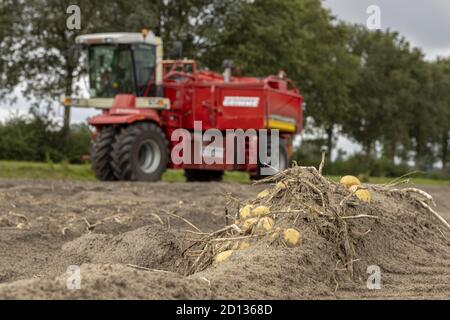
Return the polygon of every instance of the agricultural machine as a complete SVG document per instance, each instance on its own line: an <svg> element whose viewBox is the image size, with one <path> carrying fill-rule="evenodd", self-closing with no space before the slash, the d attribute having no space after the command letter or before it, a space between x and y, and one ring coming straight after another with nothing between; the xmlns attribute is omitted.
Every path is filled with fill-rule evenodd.
<svg viewBox="0 0 450 320"><path fill-rule="evenodd" d="M258 151L251 147L260 139L259 132L264 130L270 134L276 131L280 139L275 150L270 149L270 139L266 139L270 155L277 155L279 160L274 171L285 169L288 165L292 150L293 136L302 130L302 97L293 83L282 74L264 78L234 77L229 63L223 75L205 70L198 70L195 61L186 59L172 60L163 60L162 39L145 30L141 33L120 33L96 34L79 36L76 41L87 51L90 99L65 98L64 105L102 109L101 115L90 118L89 124L94 127L91 161L98 180L158 181L167 168L184 169L187 181L219 181L225 171L246 171L255 179L261 176L261 169L271 165L260 160ZM244 151L244 161L223 161L230 148L239 148L237 142L208 150L208 143L197 137L211 129L223 134L224 141L232 135L234 130L253 130L253 134L247 135L241 143ZM179 133L180 129L190 135L192 145L200 144L203 155L199 161L173 161L174 148L180 143L172 138ZM206 161L208 157L214 157L217 161ZM186 159L183 149L180 154Z"/></svg>

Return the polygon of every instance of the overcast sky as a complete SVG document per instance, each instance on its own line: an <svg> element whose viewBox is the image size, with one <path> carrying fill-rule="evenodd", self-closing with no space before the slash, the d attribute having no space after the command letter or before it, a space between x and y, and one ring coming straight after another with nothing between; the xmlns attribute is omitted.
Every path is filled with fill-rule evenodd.
<svg viewBox="0 0 450 320"><path fill-rule="evenodd" d="M369 15L367 12L367 8L372 5L376 5L380 8L381 20L381 29L385 30L389 29L397 31L406 38L413 46L421 48L428 60L433 60L440 56L450 56L450 0L323 0L324 6L330 9L338 19L353 23L357 23L366 25ZM338 147L350 153L360 150L361 148L344 137L340 137L338 143Z"/></svg>
<svg viewBox="0 0 450 320"><path fill-rule="evenodd" d="M377 5L381 11L381 28L398 31L410 41L413 46L420 47L426 55L427 59L433 59L439 56L450 56L450 0L323 0L324 6L332 10L335 16L342 20L355 23L365 24L369 16L366 12L367 8L371 5Z"/></svg>

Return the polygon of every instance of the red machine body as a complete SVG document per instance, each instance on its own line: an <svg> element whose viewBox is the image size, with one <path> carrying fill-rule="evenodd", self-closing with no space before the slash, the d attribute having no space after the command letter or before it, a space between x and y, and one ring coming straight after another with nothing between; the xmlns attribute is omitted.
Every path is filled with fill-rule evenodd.
<svg viewBox="0 0 450 320"><path fill-rule="evenodd" d="M171 136L174 130L182 128L193 132L195 122L200 121L202 125L202 130L217 129L223 132L232 129L256 129L278 129L290 155L293 136L302 131L302 96L291 80L283 77L270 76L265 78L233 77L227 79L222 75L207 71L198 71L195 61L164 61L163 66L163 96L170 100L170 108L163 110L137 107L135 95L116 95L113 108L105 109L101 115L91 118L89 123L94 126L100 131L105 125L129 125L139 122L147 121L155 123L162 128L169 142L169 152L177 142L171 142ZM169 162L169 167L182 169L237 170L252 172L256 171L256 164L232 165L220 164L208 165L204 163L200 164L178 165ZM183 71L189 68L189 72Z"/></svg>

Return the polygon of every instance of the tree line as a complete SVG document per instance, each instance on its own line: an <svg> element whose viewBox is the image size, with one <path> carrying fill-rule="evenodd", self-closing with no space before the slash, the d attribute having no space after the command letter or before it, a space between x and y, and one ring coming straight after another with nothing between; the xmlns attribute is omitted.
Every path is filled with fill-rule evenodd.
<svg viewBox="0 0 450 320"><path fill-rule="evenodd" d="M145 25L163 37L166 52L170 52L176 40L183 43L185 56L197 59L202 67L220 71L224 60L232 59L243 75L263 76L277 73L281 68L296 82L305 98L306 130L319 138L304 142L302 148L320 153L316 148L308 148L307 144L326 145L329 156L336 147L336 138L342 134L363 147L358 161L371 169L380 159L391 166L413 163L417 169L428 169L439 163L442 170L448 172L449 154L450 108L450 58L427 61L421 49L413 48L405 38L395 31L370 31L365 26L348 24L338 20L317 0L155 0L100 2L84 0L4 0L0 5L0 89L0 97L12 91L18 84L22 85L25 96L36 97L41 103L54 100L61 94L70 95L78 90L76 83L83 71L78 62L79 57L73 46L76 35L92 32L138 31ZM78 4L82 11L81 30L66 30L67 8L71 4ZM300 162L308 156L300 149L297 153Z"/></svg>

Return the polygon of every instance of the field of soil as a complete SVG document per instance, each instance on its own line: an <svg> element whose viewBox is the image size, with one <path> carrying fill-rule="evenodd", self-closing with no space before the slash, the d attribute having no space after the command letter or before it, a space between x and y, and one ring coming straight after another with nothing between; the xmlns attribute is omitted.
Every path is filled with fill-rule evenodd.
<svg viewBox="0 0 450 320"><path fill-rule="evenodd" d="M184 275L181 271L187 262L180 258L185 251L183 244L189 236L185 230L196 231L184 218L206 234L233 223L227 215L235 216L239 204L251 199L268 186L219 183L118 183L6 180L0 180L0 299L256 299L340 299L389 298L450 299L450 232L431 215L411 205L395 206L399 199L393 199L389 208L383 195L375 195L372 208L383 209L382 215L393 224L391 230L387 222L378 228L386 241L377 239L377 222L370 226L374 235L363 240L356 240L355 273L352 279L336 276L332 269L343 268L335 264L334 247L306 227L304 245L294 249L281 246L269 249L266 245L240 252L228 262ZM438 212L450 222L450 187L421 187L435 198ZM367 290L365 275L367 265L378 265L381 269L381 290ZM81 266L81 290L67 289L67 268L71 265ZM389 217L397 215L396 221Z"/></svg>

